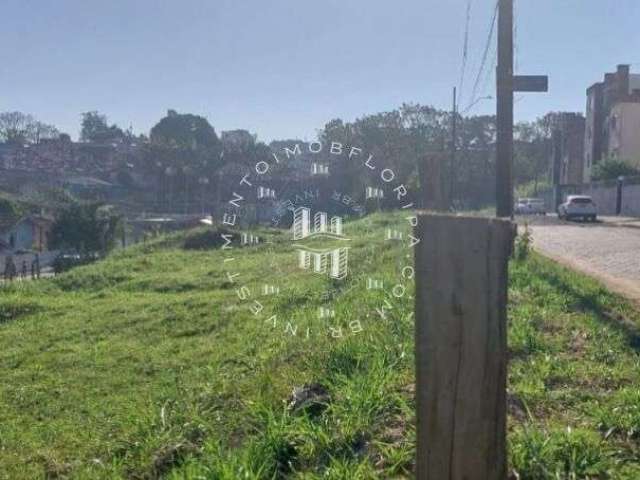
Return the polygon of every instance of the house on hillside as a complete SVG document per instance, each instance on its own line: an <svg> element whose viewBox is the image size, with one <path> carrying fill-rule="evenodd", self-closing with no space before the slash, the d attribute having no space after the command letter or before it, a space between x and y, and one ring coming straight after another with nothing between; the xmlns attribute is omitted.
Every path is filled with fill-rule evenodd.
<svg viewBox="0 0 640 480"><path fill-rule="evenodd" d="M89 198L97 200L110 200L118 198L123 192L123 187L94 177L72 177L66 179L63 183L63 187L72 194L81 198Z"/></svg>
<svg viewBox="0 0 640 480"><path fill-rule="evenodd" d="M30 215L14 221L0 219L0 251L32 251L43 252L49 250L49 238L53 222L52 218L40 215Z"/></svg>

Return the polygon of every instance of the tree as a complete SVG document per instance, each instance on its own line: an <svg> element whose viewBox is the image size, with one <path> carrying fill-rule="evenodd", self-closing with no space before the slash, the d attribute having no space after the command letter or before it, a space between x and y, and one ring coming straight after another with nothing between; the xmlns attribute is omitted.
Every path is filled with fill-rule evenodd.
<svg viewBox="0 0 640 480"><path fill-rule="evenodd" d="M225 153L234 151L243 152L248 152L255 148L257 139L257 135L253 134L246 130L240 129L222 132L221 139L222 145Z"/></svg>
<svg viewBox="0 0 640 480"><path fill-rule="evenodd" d="M327 123L320 133L320 140L325 144L336 142L360 148L377 158L379 163L383 161L385 168L393 169L398 181L417 189L418 167L427 151L442 151L445 141L446 127L449 115L432 107L413 104L405 104L398 109L362 117L352 122L345 122L340 119L335 119ZM364 169L356 162L348 162L329 154L324 160L330 164L331 182L342 192L364 203L365 187L379 181L376 177L376 172ZM382 206L394 203L390 196L382 202Z"/></svg>
<svg viewBox="0 0 640 480"><path fill-rule="evenodd" d="M49 139L59 138L61 135L57 128L39 121L37 121L33 124L31 136L31 139L34 144L39 144L42 140Z"/></svg>
<svg viewBox="0 0 640 480"><path fill-rule="evenodd" d="M150 142L145 148L144 158L148 170L158 177L159 192L168 203L165 208L175 209L176 205L181 203L187 212L193 199L193 193L198 188L197 183L201 177L209 177L223 163L222 145L214 129L204 117L191 114L180 114L174 110L168 110L167 114L151 129L149 138ZM224 161L228 160L225 154Z"/></svg>
<svg viewBox="0 0 640 480"><path fill-rule="evenodd" d="M640 175L640 171L622 160L614 158L609 158L604 161L598 163L593 167L592 176L592 180L596 181L605 180L612 180L617 179L622 176L636 176Z"/></svg>
<svg viewBox="0 0 640 480"><path fill-rule="evenodd" d="M552 154L552 128L558 121L560 114L552 112L532 122L521 122L515 125L514 134L515 138L514 151L514 179L516 186L520 186L533 183L534 194L537 194L538 184L550 170Z"/></svg>
<svg viewBox="0 0 640 480"><path fill-rule="evenodd" d="M51 244L54 249L73 249L81 253L106 252L114 247L123 227L122 219L111 207L96 203L86 204L74 203L61 211L52 227L51 234Z"/></svg>
<svg viewBox="0 0 640 480"><path fill-rule="evenodd" d="M80 140L87 142L106 143L123 140L126 136L125 132L121 128L114 124L109 126L106 116L96 111L82 112L81 131Z"/></svg>
<svg viewBox="0 0 640 480"><path fill-rule="evenodd" d="M185 149L196 151L209 151L215 149L219 149L220 141L217 136L214 129L204 117L191 114L180 114L173 110L168 110L167 115L158 122L150 131L150 139L152 143L166 147Z"/></svg>
<svg viewBox="0 0 640 480"><path fill-rule="evenodd" d="M0 113L0 137L4 141L8 143L22 144L27 143L35 121L32 116L18 111L14 111L12 112L4 112Z"/></svg>
<svg viewBox="0 0 640 480"><path fill-rule="evenodd" d="M8 198L0 197L0 216L4 221L9 222L17 221L23 212L16 202L13 201Z"/></svg>
<svg viewBox="0 0 640 480"><path fill-rule="evenodd" d="M38 144L41 140L55 138L60 134L54 126L38 121L31 115L16 111L12 112L4 112L0 113L0 140L10 143L19 144Z"/></svg>

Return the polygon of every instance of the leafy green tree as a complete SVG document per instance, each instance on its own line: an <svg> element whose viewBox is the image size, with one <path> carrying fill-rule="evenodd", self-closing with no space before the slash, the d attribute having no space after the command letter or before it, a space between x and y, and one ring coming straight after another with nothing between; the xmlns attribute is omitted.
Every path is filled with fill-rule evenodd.
<svg viewBox="0 0 640 480"><path fill-rule="evenodd" d="M9 224L13 222L18 220L21 214L23 213L21 208L19 207L17 203L7 198L0 197L0 225L3 223Z"/></svg>
<svg viewBox="0 0 640 480"><path fill-rule="evenodd" d="M515 125L514 132L515 141L514 148L514 181L517 186L531 183L534 187L534 192L538 192L538 185L544 181L544 177L550 172L552 155L552 127L558 114L552 112L532 122L520 122Z"/></svg>
<svg viewBox="0 0 640 480"><path fill-rule="evenodd" d="M592 180L598 181L603 180L613 180L623 176L636 176L640 175L640 170L633 167L623 160L613 158L609 158L604 161L598 163L593 167L592 176Z"/></svg>
<svg viewBox="0 0 640 480"><path fill-rule="evenodd" d="M101 252L106 252L114 247L123 227L122 218L110 207L95 203L89 204L74 203L61 211L57 217L51 232L51 244L54 249L72 249L82 253Z"/></svg>
<svg viewBox="0 0 640 480"><path fill-rule="evenodd" d="M144 158L148 171L158 179L159 195L167 204L164 208L175 209L178 203L183 205L185 213L195 201L195 193L203 189L197 182L204 177L211 177L227 158L222 155L222 145L214 129L204 117L191 114L180 114L174 110L169 110L166 116L159 121L150 131L150 141L145 150Z"/></svg>
<svg viewBox="0 0 640 480"><path fill-rule="evenodd" d="M325 144L336 142L360 148L375 158L374 164L393 169L397 180L404 183L417 192L418 166L426 153L432 151L442 151L446 143L447 127L450 123L450 114L430 107L414 104L404 104L400 109L365 116L352 122L335 119L327 123L320 133L320 140ZM366 185L370 185L378 182L379 171L364 169L358 162L344 161L334 155L327 155L326 162L330 164L331 181L340 191L362 202ZM389 198L382 202L382 206L395 203Z"/></svg>
<svg viewBox="0 0 640 480"><path fill-rule="evenodd" d="M219 149L220 141L214 129L204 117L191 114L180 114L173 110L168 110L167 115L158 122L150 131L150 139L152 143L166 147L191 150L195 151Z"/></svg>
<svg viewBox="0 0 640 480"><path fill-rule="evenodd" d="M105 143L123 140L126 136L125 132L115 124L111 125L108 125L107 117L97 111L82 112L81 133L80 137L82 141L88 142Z"/></svg>

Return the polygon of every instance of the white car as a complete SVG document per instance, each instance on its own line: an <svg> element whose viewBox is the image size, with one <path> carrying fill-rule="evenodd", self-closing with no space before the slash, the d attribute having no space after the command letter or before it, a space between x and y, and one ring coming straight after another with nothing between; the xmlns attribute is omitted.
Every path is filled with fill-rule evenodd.
<svg viewBox="0 0 640 480"><path fill-rule="evenodd" d="M568 220L581 218L586 221L596 221L597 217L597 207L590 196L578 195L567 196L566 201L558 207L558 214L559 218Z"/></svg>
<svg viewBox="0 0 640 480"><path fill-rule="evenodd" d="M533 198L519 198L515 206L515 213L523 215L546 215L546 210L545 203L543 199Z"/></svg>

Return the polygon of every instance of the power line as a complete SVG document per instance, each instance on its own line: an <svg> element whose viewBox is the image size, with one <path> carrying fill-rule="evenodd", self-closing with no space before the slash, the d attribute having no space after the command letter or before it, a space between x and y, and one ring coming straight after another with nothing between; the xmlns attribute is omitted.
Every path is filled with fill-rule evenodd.
<svg viewBox="0 0 640 480"><path fill-rule="evenodd" d="M480 66L472 91L471 99L469 103L472 104L476 101L478 88L481 80L491 46L494 34L497 16L498 11L499 1L496 2L488 34L486 43L483 54L482 59Z"/></svg>
<svg viewBox="0 0 640 480"><path fill-rule="evenodd" d="M465 115L467 113L478 103L483 100L488 100L493 99L493 96L488 95L483 97L478 97L474 102L470 104L463 110L459 112L461 115Z"/></svg>
<svg viewBox="0 0 640 480"><path fill-rule="evenodd" d="M513 0L514 10L514 61L515 65L514 66L514 74L518 72L519 68L519 57L518 34L518 20L517 1Z"/></svg>
<svg viewBox="0 0 640 480"><path fill-rule="evenodd" d="M497 49L495 43L491 50L492 54L491 57L490 68L485 69L481 87L478 91L478 96L461 111L461 114L466 114L482 100L494 99L492 92L496 85L488 85L493 78L495 84L495 76L497 64Z"/></svg>
<svg viewBox="0 0 640 480"><path fill-rule="evenodd" d="M486 95L489 87L489 83L491 79L495 78L496 69L497 65L497 49L494 44L492 52L492 59L490 64L490 68L486 69L484 79L482 83L482 87L480 91ZM494 86L490 89L493 90Z"/></svg>
<svg viewBox="0 0 640 480"><path fill-rule="evenodd" d="M513 0L514 17L513 26L514 52L514 74L519 71L519 56L518 33L518 11L517 9L518 5L516 0ZM514 103L517 103L524 99L524 95L519 95L514 98Z"/></svg>
<svg viewBox="0 0 640 480"><path fill-rule="evenodd" d="M468 0L467 4L466 15L463 49L461 67L461 73L460 77L459 88L458 87L460 102L463 97L463 91L466 69L468 57L468 52L469 34L471 15L471 11L473 0Z"/></svg>

